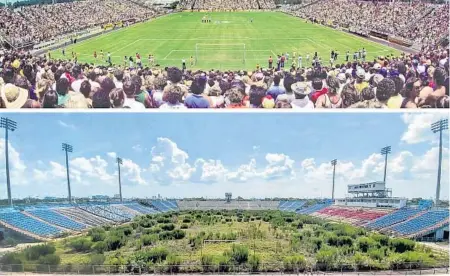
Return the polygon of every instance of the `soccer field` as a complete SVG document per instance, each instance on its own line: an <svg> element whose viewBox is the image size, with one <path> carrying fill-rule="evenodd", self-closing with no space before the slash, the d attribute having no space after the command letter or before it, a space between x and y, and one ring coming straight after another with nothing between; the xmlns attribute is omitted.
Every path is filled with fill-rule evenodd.
<svg viewBox="0 0 450 276"><path fill-rule="evenodd" d="M202 17L207 13L193 12L184 12L161 17L147 22L141 23L86 40L66 48L66 58L70 58L72 50L77 53L79 61L100 64L106 64L106 54L110 51L113 64L124 64L124 57L140 53L144 65L148 65L147 58L150 53L154 55L157 63L163 66L181 66L182 59L186 60L188 68L215 69L253 69L258 64L263 67L267 67L267 61L270 55L276 60L276 55L288 52L291 58L294 53L301 54L303 58L302 66L306 66L306 54L313 56L316 51L322 59L323 64L329 65L330 54L331 50L339 51L338 62L344 62L346 50L350 50L350 61L354 51L365 48L369 60L380 55L399 54L398 50L352 35L315 24L305 22L301 19L278 12L219 12L209 13L212 23L201 23ZM105 60L95 60L93 56L95 50L98 55L101 49L105 53ZM52 57L63 58L61 49L52 52ZM191 66L189 60L192 55L195 64ZM286 66L291 67L291 59Z"/></svg>

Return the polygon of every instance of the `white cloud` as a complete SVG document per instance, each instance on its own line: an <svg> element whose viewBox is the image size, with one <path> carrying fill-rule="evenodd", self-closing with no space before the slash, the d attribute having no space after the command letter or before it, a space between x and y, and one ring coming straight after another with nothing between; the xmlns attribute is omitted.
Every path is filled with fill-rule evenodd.
<svg viewBox="0 0 450 276"><path fill-rule="evenodd" d="M129 159L122 159L123 163L121 167L121 172L123 172L124 179L123 177L122 180L125 184L129 181L133 183L136 183L140 185L147 185L148 183L143 179L142 174L143 170L140 166Z"/></svg>
<svg viewBox="0 0 450 276"><path fill-rule="evenodd" d="M75 125L66 123L61 120L59 120L57 121L60 126L66 128L72 129L74 130L76 129Z"/></svg>
<svg viewBox="0 0 450 276"><path fill-rule="evenodd" d="M107 155L111 158L116 159L117 158L117 154L114 152L108 152Z"/></svg>
<svg viewBox="0 0 450 276"><path fill-rule="evenodd" d="M407 129L402 136L401 141L410 144L415 144L427 141L436 141L437 137L431 130L431 124L444 117L439 113L424 113L420 114L416 113L405 113L401 116L404 123L407 124Z"/></svg>
<svg viewBox="0 0 450 276"><path fill-rule="evenodd" d="M132 149L137 152L143 152L145 149L139 144L132 146Z"/></svg>
<svg viewBox="0 0 450 276"><path fill-rule="evenodd" d="M194 164L195 169L192 175L190 180L194 182L203 182L210 183L222 181L226 180L226 174L228 173L228 169L225 168L221 161L217 160L211 160L197 159Z"/></svg>
<svg viewBox="0 0 450 276"><path fill-rule="evenodd" d="M240 165L236 171L231 172L227 174L227 179L231 181L238 182L244 182L254 178L259 175L258 174L256 170L256 161L253 157L248 164L246 164Z"/></svg>
<svg viewBox="0 0 450 276"><path fill-rule="evenodd" d="M266 179L274 179L286 177L291 178L295 178L294 165L294 161L288 156L284 154L269 153L264 157L268 163L265 169L262 173L262 177Z"/></svg>
<svg viewBox="0 0 450 276"><path fill-rule="evenodd" d="M75 172L79 172L85 177L97 178L98 180L105 181L111 181L114 177L106 171L109 163L99 156L94 156L96 157L90 158L78 157L70 161L71 168Z"/></svg>

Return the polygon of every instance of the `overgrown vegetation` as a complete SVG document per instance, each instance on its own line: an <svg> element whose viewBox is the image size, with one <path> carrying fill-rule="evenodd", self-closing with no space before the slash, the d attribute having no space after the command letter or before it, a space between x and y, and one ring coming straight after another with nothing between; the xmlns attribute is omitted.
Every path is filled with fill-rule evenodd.
<svg viewBox="0 0 450 276"><path fill-rule="evenodd" d="M107 226L90 229L84 236L66 238L52 243L30 247L16 253L9 253L2 256L0 262L4 264L17 264L17 271L24 269L48 271L49 266L58 267L68 272L73 265L109 265L118 267L109 268L111 272L117 272L121 269L130 272L154 271L161 272L188 272L281 271L338 270L342 269L361 270L375 270L448 265L448 255L435 252L408 239L393 238L346 224L331 223L314 217L276 211L188 211L136 217L130 224L115 227Z"/></svg>

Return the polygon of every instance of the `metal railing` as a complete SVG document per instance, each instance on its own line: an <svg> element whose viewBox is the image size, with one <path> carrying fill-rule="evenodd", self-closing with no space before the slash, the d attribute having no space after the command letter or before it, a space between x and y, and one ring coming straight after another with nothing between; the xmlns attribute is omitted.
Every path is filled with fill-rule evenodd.
<svg viewBox="0 0 450 276"><path fill-rule="evenodd" d="M354 273L359 274L403 275L414 274L420 275L425 274L449 274L449 265L439 267L429 266L423 263L406 263L395 265L391 264L390 269L384 270L374 267L368 264L344 264L329 266L321 264L317 264L308 267L292 265L284 266L283 263L262 263L255 269L248 264L240 265L196 265L192 264L186 265L169 265L159 264L151 266L140 266L135 264L125 265L72 265L68 264L64 265L26 264L0 264L0 273L23 272L49 274L78 274L82 275L105 274L180 274L188 273L217 274L246 274L253 273L278 275L279 274L323 274L327 273L340 274Z"/></svg>

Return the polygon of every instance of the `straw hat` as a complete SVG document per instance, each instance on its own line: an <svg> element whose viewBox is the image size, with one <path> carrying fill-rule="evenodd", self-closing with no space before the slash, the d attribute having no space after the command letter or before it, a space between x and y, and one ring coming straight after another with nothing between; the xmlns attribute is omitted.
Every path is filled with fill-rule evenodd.
<svg viewBox="0 0 450 276"><path fill-rule="evenodd" d="M14 85L6 85L3 90L4 99L6 107L6 108L13 109L22 108L22 107L26 102L28 98L28 91L24 89L18 87Z"/></svg>

